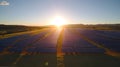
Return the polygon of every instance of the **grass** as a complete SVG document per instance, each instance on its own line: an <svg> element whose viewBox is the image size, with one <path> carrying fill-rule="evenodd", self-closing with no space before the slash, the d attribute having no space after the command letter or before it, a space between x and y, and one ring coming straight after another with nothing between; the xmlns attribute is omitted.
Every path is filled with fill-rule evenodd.
<svg viewBox="0 0 120 67"><path fill-rule="evenodd" d="M75 56L69 55L65 55L64 58L65 67L120 67L120 59L107 55L103 54L99 54L101 55L79 55Z"/></svg>
<svg viewBox="0 0 120 67"><path fill-rule="evenodd" d="M48 53L44 54L32 55L26 55L22 58L20 60L17 64L14 64L14 62L19 56L19 54L6 55L2 56L2 59L0 59L0 66L6 66L13 67L11 66L19 67L56 67L57 66L57 62L55 61L57 61L56 57L56 53L52 54L46 54ZM47 62L47 66L46 65Z"/></svg>
<svg viewBox="0 0 120 67"><path fill-rule="evenodd" d="M2 35L0 35L0 39L3 39L15 36L17 36L25 34L32 34L32 35L38 32L45 31L43 30L48 30L48 28L43 29L37 30L22 32L14 33Z"/></svg>

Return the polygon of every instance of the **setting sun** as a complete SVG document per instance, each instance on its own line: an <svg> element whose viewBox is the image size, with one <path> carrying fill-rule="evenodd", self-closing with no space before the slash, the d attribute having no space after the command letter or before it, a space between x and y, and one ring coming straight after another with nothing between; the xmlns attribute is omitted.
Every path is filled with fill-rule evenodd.
<svg viewBox="0 0 120 67"><path fill-rule="evenodd" d="M60 27L66 24L67 23L65 19L60 16L58 16L54 18L51 22L51 24L56 26L59 27Z"/></svg>

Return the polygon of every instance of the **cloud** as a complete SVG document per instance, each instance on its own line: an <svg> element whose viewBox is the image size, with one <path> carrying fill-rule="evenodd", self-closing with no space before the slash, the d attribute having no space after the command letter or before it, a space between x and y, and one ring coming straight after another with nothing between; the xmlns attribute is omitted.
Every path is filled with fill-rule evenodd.
<svg viewBox="0 0 120 67"><path fill-rule="evenodd" d="M0 6L8 6L9 4L10 3L6 1L2 1L1 3L0 1Z"/></svg>

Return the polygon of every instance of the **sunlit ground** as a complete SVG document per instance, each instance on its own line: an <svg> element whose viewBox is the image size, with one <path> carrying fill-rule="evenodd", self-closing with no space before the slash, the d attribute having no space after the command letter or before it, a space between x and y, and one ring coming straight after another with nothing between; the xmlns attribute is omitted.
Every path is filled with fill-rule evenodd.
<svg viewBox="0 0 120 67"><path fill-rule="evenodd" d="M33 32L30 33L33 38L29 38L31 36L21 38L21 36L13 42L13 45L18 45L17 48L18 46L17 51L22 42L23 43L28 46L24 46L23 44L23 48L30 48L30 49L34 47L38 47L39 44L39 50L40 48L43 52L38 53L36 48L33 48L37 51L33 52L29 52L25 50L24 51L17 54L17 52L15 55L15 51L10 54L4 51L6 53L1 54L0 63L1 66L10 65L14 66L27 67L34 67L32 66L39 67L74 67L109 67L115 67L120 66L120 60L116 58L118 58L120 57L120 53L119 53L112 51L111 51L105 47L104 47L92 40L87 37L87 35L83 34L74 28L75 29L70 29L67 31L68 29L63 29L64 25L66 22L63 24L60 23L60 26L58 22L60 21L63 23L61 20L56 21L56 23L54 24L52 24L56 26L56 28L53 28L41 29L41 31L37 31ZM89 46L85 42L89 43L89 45L93 45L97 46L95 49L98 47L105 50L102 54L100 49L100 53L92 53L85 54L81 52L82 53L77 53L77 51L80 51L79 48L84 50L83 47L79 47L81 46L85 46L83 45ZM90 31L87 33L91 33L94 34L89 36L93 36L93 35L98 37L101 38L100 36L94 35L95 33L90 30L81 29L87 32L88 31ZM62 45L71 45L70 48L70 49ZM31 43L25 44L22 40L26 40L26 41ZM55 53L51 53L53 52L51 50L53 49L55 48ZM41 34L42 32L46 32L44 31L48 31L47 33ZM88 52L91 51L89 48L86 49ZM105 35L104 38L105 40L108 39ZM65 52L68 50L73 50L69 52ZM78 38L82 38L78 40L80 41L78 42L77 38ZM44 49L45 50L47 50L46 53L44 53ZM77 45L78 47L74 47L74 45ZM65 48L65 50L64 52L62 48ZM34 38L37 34L37 36L34 40ZM11 45L11 48L15 48L13 47ZM10 47L7 47L8 50ZM43 47L43 45L47 45ZM76 44L73 45L73 43L74 43ZM6 40L9 41L9 40L10 39ZM29 40L27 40L27 39L31 39ZM42 46L43 49L41 49ZM50 48L53 47L55 47L54 48ZM94 51L96 52L98 50ZM28 38L26 39L23 38ZM81 44L84 43L86 44ZM51 49L49 50L46 49ZM102 34L101 32L100 34ZM12 37L11 39L13 39ZM21 40L19 40L20 38ZM58 23L58 26L57 24ZM40 35L42 36L39 36ZM4 43L3 44L4 46ZM20 44L17 44L18 43ZM29 46L30 45L32 46Z"/></svg>
<svg viewBox="0 0 120 67"><path fill-rule="evenodd" d="M100 36L94 35L96 33L91 33L94 31L90 30L81 29L81 28L78 30L79 29L74 29L70 28L68 32L67 29L68 31L66 24L67 26L67 21L63 17L57 16L51 21L51 25L53 25L56 27L42 29L39 31L37 31L29 32L33 38L31 38L27 37L31 40L28 40L20 37L19 36L18 40L15 40L15 44L13 41L13 45L15 45L18 43L19 43L18 47L22 41L22 44L24 42L23 39L30 43L26 44L28 43L24 44L29 46L27 46L25 46L22 48L28 49L28 47L31 49L32 48L35 46L35 48L34 49L38 47L39 44L39 49L44 52L36 52L38 51L33 52L29 52L26 50L24 50L18 54L15 54L15 52L11 52L11 54L8 53L10 52L6 52L6 48L3 53L0 54L2 56L0 62L1 62L0 65L3 66L7 64L8 65L26 67L34 67L32 66L38 67L42 67L46 66L53 67L89 67L103 67L99 65L103 65L105 67L118 66L120 61L119 59L115 59L120 57L120 53L116 52L113 51L109 49L94 41L87 37L90 37L86 35L81 32L79 32L79 30L94 34L89 36L95 36L101 38ZM92 46L93 45L98 47L92 48L92 49L96 49L95 53L89 53L85 53L84 51L80 53L81 50L78 49L80 48L83 50L84 47L80 47L80 46L84 46L84 45L88 46L87 42L88 43ZM96 52L98 48L105 50L102 54L100 49L100 53L99 54L99 49L97 54ZM91 52L91 49L89 48L87 48L86 51L89 52L89 51ZM104 40L106 38L107 41L107 38L108 37L104 36ZM77 45L78 47L74 47L73 45ZM54 53L53 51L52 53L52 49L56 52ZM41 33L45 32L46 30L46 33L42 34ZM66 49L65 45L67 45L68 46ZM9 48L10 47L7 47L7 51ZM77 39L77 37L79 40L79 43ZM36 38L35 40L34 38L35 36ZM69 47L69 45L70 45L72 46ZM82 39L79 39L80 37ZM12 45L11 48L13 48ZM43 51L46 50L46 52ZM69 49L70 51L70 52L68 51ZM21 39L20 41L19 38ZM84 43L86 44L81 44ZM42 46L45 45L47 46ZM42 47L43 49L40 48ZM71 50L72 47L72 52ZM26 34L25 32L24 34ZM102 34L101 32L100 34ZM36 36L37 34L37 38ZM32 45L30 46L28 45ZM65 47L65 51L64 49ZM87 66L86 64L87 62ZM64 28L65 27L65 30ZM42 36L39 36L40 35ZM74 43L76 44L73 44ZM51 50L48 50L49 49ZM6 63L7 62L9 63Z"/></svg>

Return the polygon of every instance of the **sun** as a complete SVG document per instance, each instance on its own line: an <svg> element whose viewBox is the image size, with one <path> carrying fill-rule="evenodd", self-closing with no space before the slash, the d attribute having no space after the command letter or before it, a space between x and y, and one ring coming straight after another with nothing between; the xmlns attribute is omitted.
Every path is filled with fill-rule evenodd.
<svg viewBox="0 0 120 67"><path fill-rule="evenodd" d="M51 24L56 26L59 27L60 27L66 24L67 23L65 19L60 16L56 16L52 21Z"/></svg>

